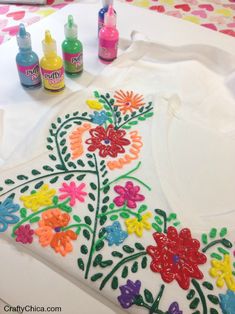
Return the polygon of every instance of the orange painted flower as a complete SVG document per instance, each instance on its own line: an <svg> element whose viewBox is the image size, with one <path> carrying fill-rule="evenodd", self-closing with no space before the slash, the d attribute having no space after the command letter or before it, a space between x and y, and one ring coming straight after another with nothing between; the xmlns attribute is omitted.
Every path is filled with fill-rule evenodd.
<svg viewBox="0 0 235 314"><path fill-rule="evenodd" d="M130 91L125 92L121 90L115 92L114 97L116 100L116 104L115 102L114 106L118 106L120 110L123 114L126 114L128 111L132 113L134 110L138 110L139 108L145 104L143 100L144 100L143 95L138 94L134 94L133 91L128 92Z"/></svg>
<svg viewBox="0 0 235 314"><path fill-rule="evenodd" d="M39 237L39 241L41 246L45 247L49 245L54 249L56 253L60 253L63 256L72 251L73 247L70 240L77 240L77 234L71 230L63 231L62 227L63 228L67 226L70 220L70 216L66 213L63 212L59 209L52 209L48 210L42 214L42 220L39 221L39 228L35 230L35 234Z"/></svg>

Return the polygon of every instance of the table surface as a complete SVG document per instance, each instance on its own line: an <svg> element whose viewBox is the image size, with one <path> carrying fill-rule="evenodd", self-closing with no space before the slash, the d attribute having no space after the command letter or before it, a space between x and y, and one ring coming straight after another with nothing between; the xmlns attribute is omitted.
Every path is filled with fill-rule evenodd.
<svg viewBox="0 0 235 314"><path fill-rule="evenodd" d="M79 31L80 37L84 44L85 54L85 72L81 77L74 80L66 78L67 88L63 94L50 96L42 89L35 91L26 91L20 87L14 60L17 50L15 41L11 40L0 47L0 53L2 57L0 61L0 84L1 88L0 107L4 112L4 122L17 123L17 116L22 110L26 112L30 111L31 119L25 127L25 133L37 122L38 112L46 112L48 108L73 91L84 88L94 77L100 73L105 66L98 61L97 55L96 20L99 4L71 4L47 18L31 26L30 31L32 35L34 49L41 57L41 39L46 28L50 29L55 36L59 45L63 39L63 25L67 15L72 13L79 24ZM21 250L16 249L13 243L9 243L0 239L1 250L0 269L0 276L1 280L0 291L1 298L11 304L61 306L64 314L76 314L78 308L82 308L81 314L92 313L95 308L96 313L108 314L115 313L123 313L121 310L98 296L91 291L78 283L77 285L67 278L52 270L46 265ZM146 35L149 39L166 45L177 46L193 44L202 44L216 46L234 54L235 50L235 43L233 38L186 22L169 16L162 15L135 7L129 7L117 2L118 22L121 39L121 47L127 45L132 31L136 30ZM7 128L3 138L0 137L0 147L11 153L11 147L14 134ZM8 153L1 152L2 164ZM16 140L21 141L20 136ZM10 140L7 146L6 140ZM141 20L139 18L141 12Z"/></svg>

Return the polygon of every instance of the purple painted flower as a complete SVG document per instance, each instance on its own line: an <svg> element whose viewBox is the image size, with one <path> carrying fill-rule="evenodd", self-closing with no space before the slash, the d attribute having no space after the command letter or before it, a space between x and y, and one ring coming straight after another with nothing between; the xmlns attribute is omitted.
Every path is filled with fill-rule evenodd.
<svg viewBox="0 0 235 314"><path fill-rule="evenodd" d="M30 244L33 242L33 238L34 230L31 229L29 224L27 224L19 227L15 232L16 238L16 242L20 242L24 244L30 243L28 244Z"/></svg>
<svg viewBox="0 0 235 314"><path fill-rule="evenodd" d="M136 202L139 202L144 200L146 198L142 195L137 193L140 191L140 187L138 186L134 186L132 182L131 181L127 181L125 185L125 187L118 185L117 184L114 188L114 191L120 195L118 196L113 200L116 205L116 206L120 207L126 204L128 208L136 208L137 206Z"/></svg>
<svg viewBox="0 0 235 314"><path fill-rule="evenodd" d="M133 281L129 280L128 279L126 285L120 286L119 288L121 292L121 294L122 295L118 296L118 300L123 308L127 309L127 308L131 307L135 299L139 294L141 285L141 283L138 279L135 283Z"/></svg>
<svg viewBox="0 0 235 314"><path fill-rule="evenodd" d="M180 310L179 305L177 302L173 302L170 306L168 310L168 313L171 314L182 314L184 313Z"/></svg>

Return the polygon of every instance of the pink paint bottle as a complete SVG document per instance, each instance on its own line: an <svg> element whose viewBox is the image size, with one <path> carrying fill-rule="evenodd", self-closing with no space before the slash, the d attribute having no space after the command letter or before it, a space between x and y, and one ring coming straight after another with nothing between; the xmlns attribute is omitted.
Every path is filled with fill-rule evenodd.
<svg viewBox="0 0 235 314"><path fill-rule="evenodd" d="M110 5L104 19L104 27L100 30L99 35L99 57L101 61L105 63L109 63L116 59L117 55L118 46L119 34L118 30L116 28L116 15L112 5Z"/></svg>

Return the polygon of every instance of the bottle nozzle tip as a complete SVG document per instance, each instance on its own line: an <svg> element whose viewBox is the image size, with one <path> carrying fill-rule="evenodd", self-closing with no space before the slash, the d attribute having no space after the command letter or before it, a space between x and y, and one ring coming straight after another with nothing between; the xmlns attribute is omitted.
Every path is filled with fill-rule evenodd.
<svg viewBox="0 0 235 314"><path fill-rule="evenodd" d="M45 43L49 44L50 43L53 41L51 35L50 31L48 30L46 30L45 33Z"/></svg>
<svg viewBox="0 0 235 314"><path fill-rule="evenodd" d="M74 23L73 17L74 16L70 15L68 17L68 27L71 28L72 28Z"/></svg>
<svg viewBox="0 0 235 314"><path fill-rule="evenodd" d="M23 23L22 22L19 26L19 36L21 37L25 37L27 33L26 34L26 30L25 27Z"/></svg>

